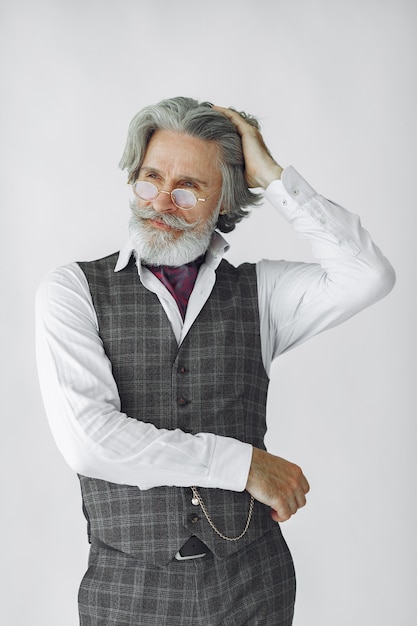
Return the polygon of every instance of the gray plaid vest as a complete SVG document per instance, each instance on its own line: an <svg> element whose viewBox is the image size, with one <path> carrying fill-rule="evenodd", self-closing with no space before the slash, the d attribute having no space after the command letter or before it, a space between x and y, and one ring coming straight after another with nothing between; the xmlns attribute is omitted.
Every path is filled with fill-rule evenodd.
<svg viewBox="0 0 417 626"><path fill-rule="evenodd" d="M179 348L169 321L156 295L141 285L133 255L126 269L114 273L117 258L115 254L103 259L79 264L87 277L99 325L99 333L110 361L121 399L121 410L131 417L151 423L162 429L179 429L188 433L210 432L250 443L264 449L266 402L268 378L262 364L256 274L255 266L247 263L236 269L223 259L216 273L216 283L210 296ZM227 556L252 542L276 525L271 520L269 508L257 502L249 529L242 539L232 542L220 538L209 525L200 508L191 503L192 489L165 486L144 490L138 488L80 476L84 510L91 535L116 549L153 563L167 563L191 535L196 535L220 558ZM217 489L199 488L211 518L222 533L230 537L238 536L245 526L250 499L248 494Z"/></svg>

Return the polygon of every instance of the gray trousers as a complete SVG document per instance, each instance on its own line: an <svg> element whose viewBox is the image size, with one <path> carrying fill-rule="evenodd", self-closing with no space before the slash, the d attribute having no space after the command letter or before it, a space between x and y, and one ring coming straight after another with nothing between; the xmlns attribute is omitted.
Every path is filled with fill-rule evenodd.
<svg viewBox="0 0 417 626"><path fill-rule="evenodd" d="M79 613L81 626L215 626L292 626L295 595L295 574L291 555L278 526L257 541L226 559L217 559L211 553L204 558L186 561L172 560L168 565L158 566L144 563L123 553L93 546L90 551L89 566L79 589Z"/></svg>

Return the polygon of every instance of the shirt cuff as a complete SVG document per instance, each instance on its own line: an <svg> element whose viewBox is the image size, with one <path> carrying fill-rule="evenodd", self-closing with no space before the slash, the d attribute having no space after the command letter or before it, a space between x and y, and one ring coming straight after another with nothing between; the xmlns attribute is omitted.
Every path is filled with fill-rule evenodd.
<svg viewBox="0 0 417 626"><path fill-rule="evenodd" d="M294 218L294 213L303 205L313 198L317 193L293 167L289 166L282 171L281 179L271 182L265 191L264 195L273 206L289 221Z"/></svg>
<svg viewBox="0 0 417 626"><path fill-rule="evenodd" d="M252 458L252 453L253 449L251 445L232 438L220 436L216 436L216 441L211 462L210 469L207 479L207 484L201 485L203 487L210 487L241 492L246 488L247 481Z"/></svg>

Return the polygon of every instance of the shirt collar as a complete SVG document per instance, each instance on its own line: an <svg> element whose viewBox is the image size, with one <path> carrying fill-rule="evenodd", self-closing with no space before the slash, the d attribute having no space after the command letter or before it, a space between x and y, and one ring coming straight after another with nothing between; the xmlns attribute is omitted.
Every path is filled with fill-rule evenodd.
<svg viewBox="0 0 417 626"><path fill-rule="evenodd" d="M210 243L209 247L206 253L205 264L215 270L220 263L225 253L229 250L230 246L224 238L219 232L214 231ZM129 239L121 249L118 258L114 271L118 272L126 267L133 253L137 256L134 247ZM140 259L137 259L138 266L140 263Z"/></svg>

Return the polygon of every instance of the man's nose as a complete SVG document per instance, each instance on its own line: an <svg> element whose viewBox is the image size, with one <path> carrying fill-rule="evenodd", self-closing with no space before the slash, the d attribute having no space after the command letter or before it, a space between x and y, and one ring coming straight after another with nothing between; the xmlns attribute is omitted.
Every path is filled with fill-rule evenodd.
<svg viewBox="0 0 417 626"><path fill-rule="evenodd" d="M177 210L177 208L173 202L171 196L170 191L160 190L157 196L153 201L152 205L154 210L158 212L172 212Z"/></svg>

